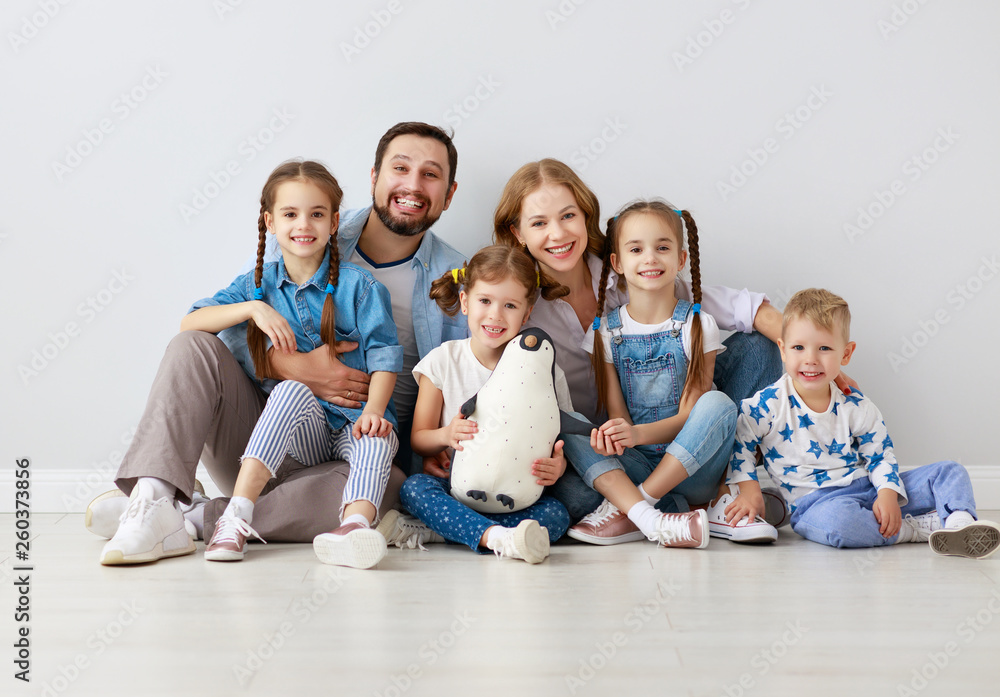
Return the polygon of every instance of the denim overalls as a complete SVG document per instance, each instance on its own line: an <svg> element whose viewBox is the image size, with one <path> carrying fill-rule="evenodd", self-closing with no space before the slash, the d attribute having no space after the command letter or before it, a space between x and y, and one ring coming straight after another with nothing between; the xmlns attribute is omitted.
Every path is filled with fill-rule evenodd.
<svg viewBox="0 0 1000 697"><path fill-rule="evenodd" d="M680 328L648 335L622 335L621 328L620 308L616 308L607 314L607 323L612 335L611 342L612 358L633 425L646 424L677 415L687 372L687 362ZM668 443L644 445L635 448L655 462L659 462L666 450ZM691 302L678 298L672 318L675 322L684 323L690 314Z"/></svg>
<svg viewBox="0 0 1000 697"><path fill-rule="evenodd" d="M658 507L667 511L686 511L689 503L700 504L714 497L732 452L737 412L736 406L725 394L713 390L702 395L692 409L680 432L672 442L627 448L622 456L602 456L590 448L589 437L560 433L564 443L564 455L591 488L595 479L613 469L623 469L635 485L642 484L667 453L677 458L688 473L688 478L663 497ZM681 328L646 336L622 335L620 311L617 307L607 314L607 323L611 333L612 359L633 424L650 423L677 415L687 373L688 362L684 352ZM690 301L678 299L672 319L683 322L692 316Z"/></svg>

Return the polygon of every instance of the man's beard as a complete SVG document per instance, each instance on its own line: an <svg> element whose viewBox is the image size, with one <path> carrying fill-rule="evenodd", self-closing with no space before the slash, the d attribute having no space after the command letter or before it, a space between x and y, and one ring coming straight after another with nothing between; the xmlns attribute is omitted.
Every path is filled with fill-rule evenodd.
<svg viewBox="0 0 1000 697"><path fill-rule="evenodd" d="M373 195L373 207L380 220L386 228L398 235L405 237L417 236L429 229L437 220L439 216L433 218L426 215L422 218L406 219L393 218L388 206L382 207ZM396 193L390 193L386 201L391 201L393 197L401 195ZM429 202L421 197L425 205L429 210Z"/></svg>

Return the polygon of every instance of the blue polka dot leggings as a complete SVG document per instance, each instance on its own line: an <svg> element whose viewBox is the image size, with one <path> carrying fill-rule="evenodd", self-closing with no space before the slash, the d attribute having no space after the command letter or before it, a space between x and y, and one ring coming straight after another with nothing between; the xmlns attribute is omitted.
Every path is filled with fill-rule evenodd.
<svg viewBox="0 0 1000 697"><path fill-rule="evenodd" d="M522 510L503 514L483 514L473 510L450 495L449 480L425 474L415 474L405 481L400 492L400 500L406 508L435 532L450 541L467 545L476 552L486 553L478 547L483 534L491 526L515 527L523 520L533 519L546 528L551 542L555 542L564 535L570 524L569 514L563 504L551 497L543 495L536 503Z"/></svg>

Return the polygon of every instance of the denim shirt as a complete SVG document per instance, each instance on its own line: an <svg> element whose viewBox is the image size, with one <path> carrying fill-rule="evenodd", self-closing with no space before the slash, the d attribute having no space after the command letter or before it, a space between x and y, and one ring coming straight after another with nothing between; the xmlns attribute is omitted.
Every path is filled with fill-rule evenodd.
<svg viewBox="0 0 1000 697"><path fill-rule="evenodd" d="M608 327L611 332L612 358L633 425L646 424L677 415L687 373L687 360L684 350L682 332L678 329L646 335L623 335L620 308L616 308L607 314ZM686 300L678 298L672 318L675 322L686 323L693 304ZM635 446L637 450L656 459L662 457L667 447L667 443Z"/></svg>
<svg viewBox="0 0 1000 697"><path fill-rule="evenodd" d="M398 342L388 291L367 272L354 264L341 262L334 295L336 340L359 342L358 350L338 355L344 365L369 373L379 371L398 373L402 367L403 351ZM329 270L329 254L315 274L306 284L298 286L288 276L283 260L265 263L261 283L265 301L285 318L294 332L298 352L307 352L325 344L320 335L321 319ZM278 382L269 379L258 381L246 341L246 321L219 334L250 377L268 394ZM237 277L229 287L193 304L189 312L208 306L232 304L252 300L255 286L254 271ZM331 427L336 430L359 418L362 410L342 407L321 400ZM384 416L396 426L395 409L391 400Z"/></svg>
<svg viewBox="0 0 1000 697"><path fill-rule="evenodd" d="M468 338L468 321L460 312L454 317L447 316L429 296L431 283L453 269L461 267L466 260L462 254L428 230L424 234L422 241L410 263L415 272L417 280L414 287L412 301L412 317L418 352L421 359L434 349L446 341ZM372 209L372 207L347 211L342 214L337 239L342 258L347 260L353 254Z"/></svg>

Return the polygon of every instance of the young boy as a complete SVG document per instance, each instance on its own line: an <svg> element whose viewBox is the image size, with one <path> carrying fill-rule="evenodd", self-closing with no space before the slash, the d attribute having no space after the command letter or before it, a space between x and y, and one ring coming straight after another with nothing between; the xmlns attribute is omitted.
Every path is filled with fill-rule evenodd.
<svg viewBox="0 0 1000 697"><path fill-rule="evenodd" d="M856 390L846 396L833 383L853 354L855 343L849 340L850 313L846 301L828 291L810 288L793 295L784 312L781 338L778 342L786 372L778 381L742 402L728 481L738 485L740 493L726 509L727 522L763 514L764 503L754 467L758 447L768 470L790 507L792 530L811 541L836 547L871 547L907 542L928 542L936 553L983 559L1000 547L1000 526L993 522L977 521L971 484L964 466L946 460L900 473L882 416L873 403Z"/></svg>

